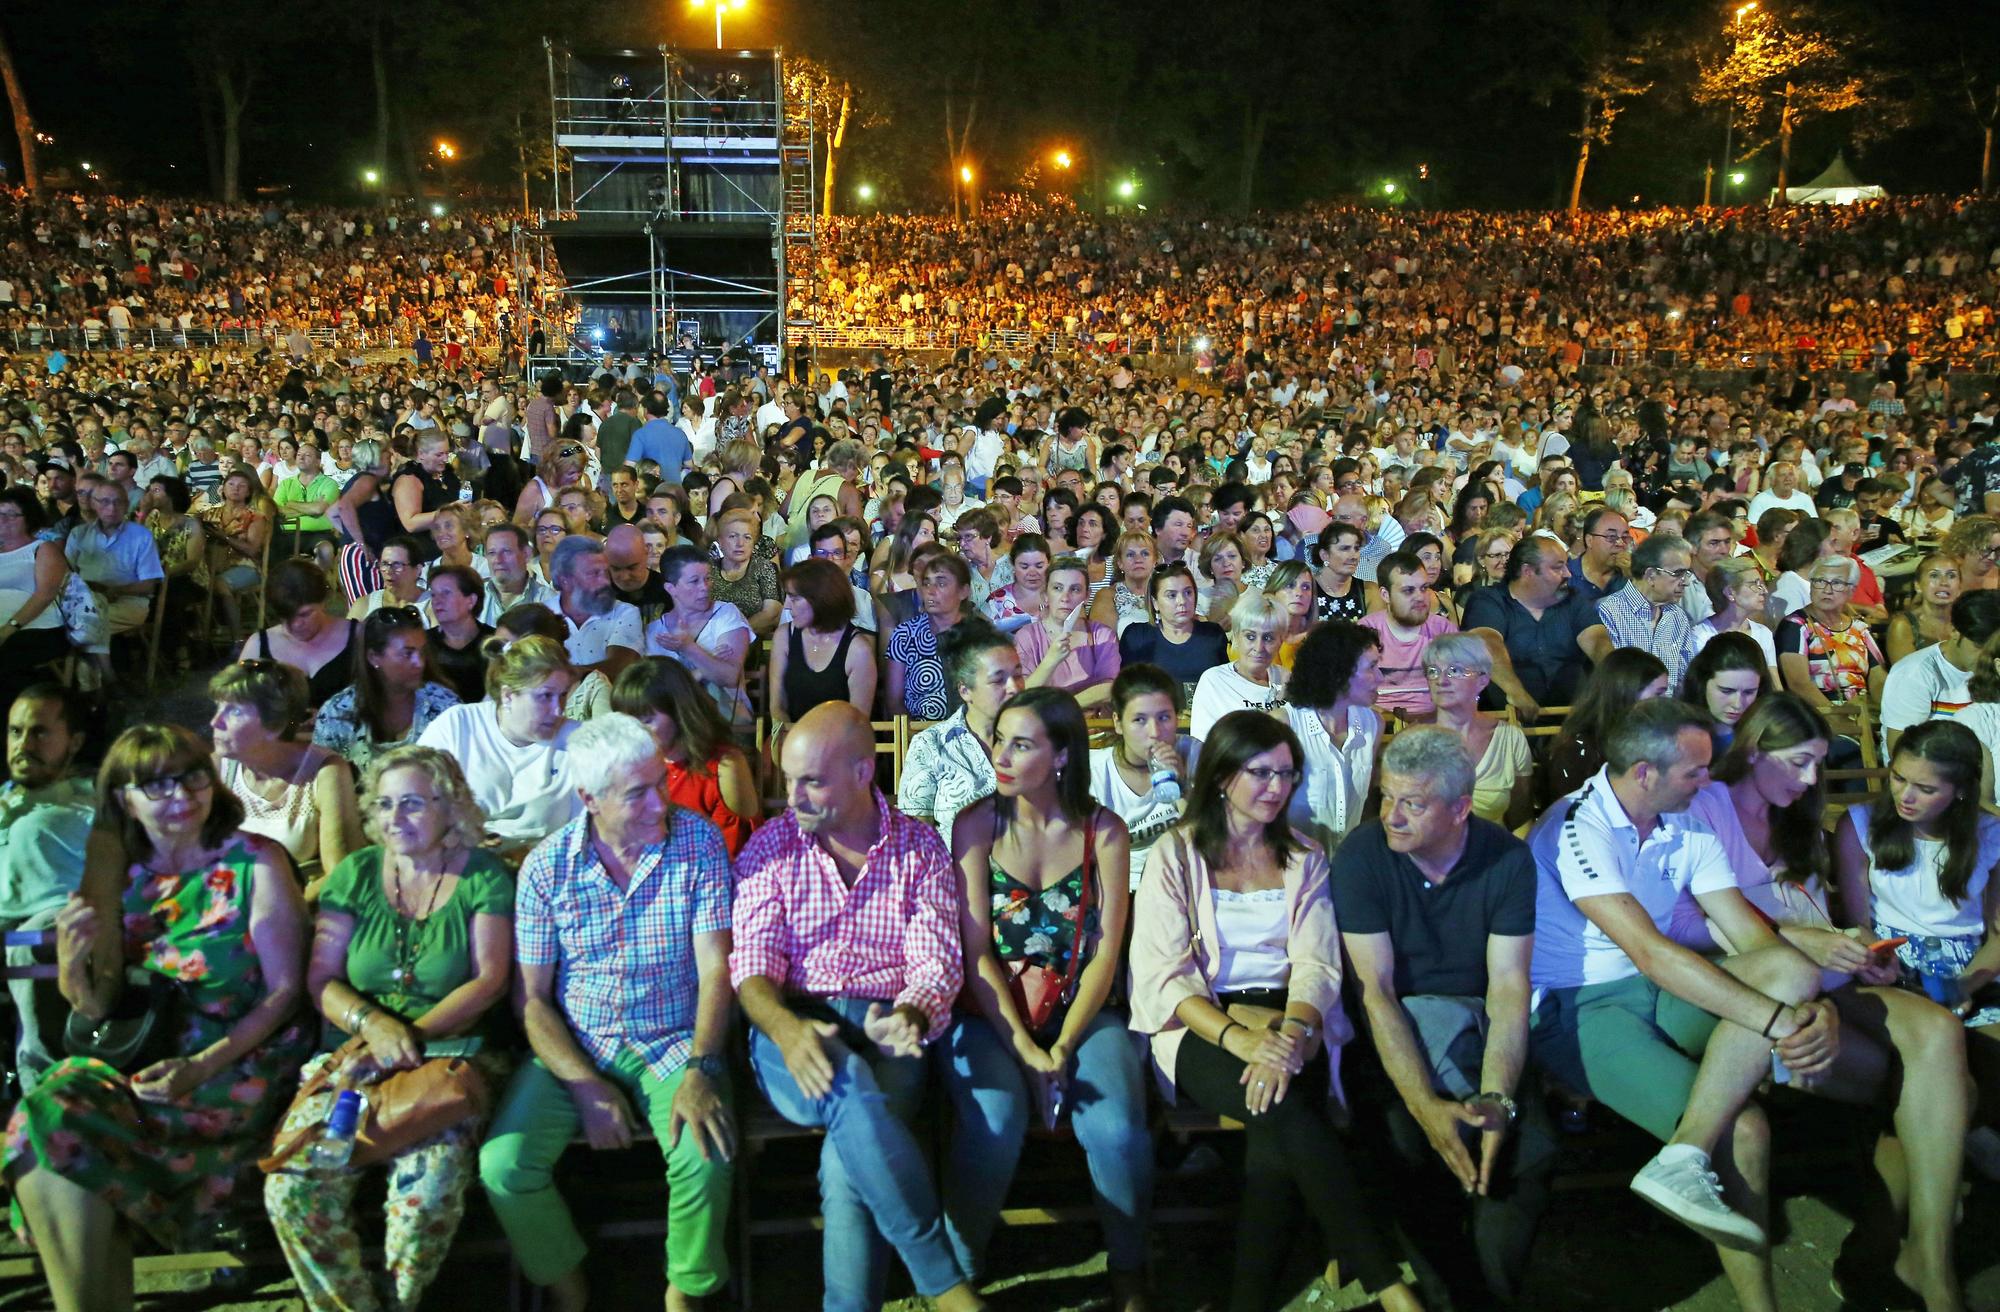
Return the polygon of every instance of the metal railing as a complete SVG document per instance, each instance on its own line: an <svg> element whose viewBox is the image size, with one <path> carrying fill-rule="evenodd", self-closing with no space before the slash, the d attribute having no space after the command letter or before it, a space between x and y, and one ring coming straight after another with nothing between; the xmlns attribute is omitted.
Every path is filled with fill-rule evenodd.
<svg viewBox="0 0 2000 1312"><path fill-rule="evenodd" d="M134 327L125 331L68 324L0 327L0 349L22 352L54 347L67 352L108 352L178 350L219 346L268 346L283 350L294 329L283 323L220 328ZM418 327L399 322L386 325L313 326L303 330L314 349L400 350L414 346ZM463 344L489 344L498 340L498 329L489 324L469 337L457 326L450 331ZM444 329L423 325L439 352L445 347ZM517 326L513 335L517 342L524 336L524 327ZM526 325L528 312L517 315L517 325Z"/></svg>

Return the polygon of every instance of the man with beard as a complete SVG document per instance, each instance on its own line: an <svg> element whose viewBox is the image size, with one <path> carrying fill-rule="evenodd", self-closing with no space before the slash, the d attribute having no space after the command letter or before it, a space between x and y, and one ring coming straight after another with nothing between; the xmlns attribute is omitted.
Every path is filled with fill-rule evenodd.
<svg viewBox="0 0 2000 1312"><path fill-rule="evenodd" d="M551 580L559 595L557 611L570 630L565 646L579 675L595 669L611 680L638 659L643 642L643 629L636 606L618 600L612 585L603 544L575 534L558 543L550 563Z"/></svg>
<svg viewBox="0 0 2000 1312"><path fill-rule="evenodd" d="M1426 569L1417 555L1397 551L1384 559L1378 572L1387 609L1369 614L1359 623L1376 631L1381 641L1380 673L1382 680L1377 696L1377 706L1412 719L1429 718L1435 711L1424 669L1424 650L1433 638L1459 630L1449 617L1432 613Z"/></svg>
<svg viewBox="0 0 2000 1312"><path fill-rule="evenodd" d="M801 718L782 746L790 809L755 834L739 856L730 976L751 1024L751 1065L764 1094L787 1121L826 1130L820 1172L827 1307L881 1307L886 1276L887 1241L908 1268L917 1292L946 1312L967 1312L985 1306L962 1272L946 1234L938 1194L911 1126L924 1090L924 1047L944 1034L964 974L954 873L947 847L931 825L897 812L874 786L873 739L865 715L843 702L821 704Z"/></svg>
<svg viewBox="0 0 2000 1312"><path fill-rule="evenodd" d="M1473 591L1465 601L1461 617L1467 629L1497 633L1516 677L1535 702L1545 706L1570 706L1590 666L1580 638L1600 621L1595 608L1570 589L1570 562L1560 542L1532 534L1522 539L1511 552L1502 584Z"/></svg>
<svg viewBox="0 0 2000 1312"><path fill-rule="evenodd" d="M640 529L630 524L622 524L610 529L604 543L604 556L616 600L636 607L643 629L670 609L671 603L660 574L648 567L646 542Z"/></svg>
<svg viewBox="0 0 2000 1312"><path fill-rule="evenodd" d="M489 577L479 617L482 623L492 627L503 613L518 605L530 603L542 605L554 611L559 603L555 589L528 573L530 545L524 527L511 523L502 523L488 528L483 539L484 557L489 568Z"/></svg>
<svg viewBox="0 0 2000 1312"><path fill-rule="evenodd" d="M9 707L7 726L8 781L0 785L0 931L47 929L78 889L95 806L92 780L74 768L85 742L86 716L78 699L60 684L39 682L26 688ZM53 1032L67 1009L51 986L38 991L34 980L19 978L8 983L20 1025L16 1069L23 1093L58 1060L44 1036ZM31 950L8 948L9 966L30 965Z"/></svg>

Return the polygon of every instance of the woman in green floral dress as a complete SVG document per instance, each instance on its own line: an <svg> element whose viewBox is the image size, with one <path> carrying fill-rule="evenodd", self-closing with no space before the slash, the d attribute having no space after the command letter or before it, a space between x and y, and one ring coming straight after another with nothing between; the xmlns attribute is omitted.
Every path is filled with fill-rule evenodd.
<svg viewBox="0 0 2000 1312"><path fill-rule="evenodd" d="M240 829L242 804L218 783L213 760L200 742L183 727L139 726L114 741L97 780L99 831L81 889L56 920L59 983L66 1000L86 1017L106 1016L133 969L179 981L184 999L176 1011L170 1055L125 1075L99 1060L73 1058L58 1064L20 1104L7 1130L5 1167L28 1232L40 1253L58 1311L131 1305L130 1226L171 1248L198 1237L243 1190L254 1200L254 1161L265 1151L313 1037L301 1018L307 914L280 849ZM97 859L114 838L138 859L123 873Z"/></svg>

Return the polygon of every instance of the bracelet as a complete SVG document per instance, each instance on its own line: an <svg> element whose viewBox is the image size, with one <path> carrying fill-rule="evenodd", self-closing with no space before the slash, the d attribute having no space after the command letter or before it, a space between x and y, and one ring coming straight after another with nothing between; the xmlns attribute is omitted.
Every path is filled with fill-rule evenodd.
<svg viewBox="0 0 2000 1312"><path fill-rule="evenodd" d="M373 1003L364 998L349 1009L345 1016L344 1027L352 1034L358 1034L366 1019L378 1010Z"/></svg>
<svg viewBox="0 0 2000 1312"><path fill-rule="evenodd" d="M1777 1004L1772 1015L1760 1033L1762 1037L1768 1039L1772 1037L1770 1033L1771 1027L1787 1009L1783 1002Z"/></svg>
<svg viewBox="0 0 2000 1312"><path fill-rule="evenodd" d="M1232 1028L1247 1028L1240 1023L1230 1018L1226 1023L1224 1029L1218 1033L1215 1041L1217 1046L1226 1049L1225 1044L1226 1037Z"/></svg>

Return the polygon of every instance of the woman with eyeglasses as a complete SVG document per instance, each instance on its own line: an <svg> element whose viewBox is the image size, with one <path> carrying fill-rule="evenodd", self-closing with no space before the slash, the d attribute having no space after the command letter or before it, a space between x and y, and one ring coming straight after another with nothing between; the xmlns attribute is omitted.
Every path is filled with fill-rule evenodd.
<svg viewBox="0 0 2000 1312"><path fill-rule="evenodd" d="M428 597L423 566L421 545L413 538L399 535L386 543L379 554L378 563L384 579L384 586L360 601L350 612L351 617L363 620L374 610L386 607L412 607L422 613L428 611Z"/></svg>
<svg viewBox="0 0 2000 1312"><path fill-rule="evenodd" d="M1770 685L1777 686L1777 653L1773 631L1761 620L1767 609L1768 588L1761 569L1750 555L1729 557L1717 562L1702 583L1714 610L1710 617L1694 625L1689 636L1689 651L1696 654L1717 636L1734 633L1754 641L1765 655Z"/></svg>
<svg viewBox="0 0 2000 1312"><path fill-rule="evenodd" d="M486 833L498 841L503 855L516 860L542 839L574 818L582 806L571 783L567 742L576 725L563 711L576 677L561 643L538 634L519 638L494 653L487 673L488 701L451 707L440 713L418 739L420 746L438 749L457 761L485 818Z"/></svg>
<svg viewBox="0 0 2000 1312"><path fill-rule="evenodd" d="M365 822L372 844L353 852L327 879L318 911L306 981L307 994L323 1020L321 1052L298 1073L303 1083L318 1077L350 1035L365 1045L335 1076L333 1087L293 1105L279 1137L324 1121L339 1088L368 1089L382 1079L436 1057L467 1057L498 1090L507 1064L489 1040L489 1021L506 993L512 967L514 882L504 863L482 849L483 816L456 762L437 750L405 744L374 758L363 789ZM354 1211L361 1170L315 1168L304 1153L265 1178L264 1203L305 1305L316 1312L383 1306L417 1308L449 1252L476 1169L484 1122L475 1117L408 1146L382 1164L388 1183L384 1253L378 1269L364 1264Z"/></svg>
<svg viewBox="0 0 2000 1312"><path fill-rule="evenodd" d="M1846 556L1823 556L1811 563L1809 579L1810 600L1806 607L1782 621L1774 635L1781 685L1828 719L1845 738L1855 738L1859 731L1859 713L1866 700L1877 698L1884 673L1882 655L1866 623L1847 614L1847 604L1859 576L1859 563ZM1803 524L1793 530L1794 539L1803 528Z"/></svg>
<svg viewBox="0 0 2000 1312"><path fill-rule="evenodd" d="M326 612L332 589L326 572L309 557L292 557L273 567L267 591L267 606L278 622L247 640L237 659L277 661L298 669L307 679L308 699L315 708L351 682L361 640L361 624L355 619L335 619Z"/></svg>
<svg viewBox="0 0 2000 1312"><path fill-rule="evenodd" d="M321 706L315 724L313 742L344 757L358 771L365 770L376 756L396 747L415 742L438 714L461 701L461 696L438 675L432 661L430 638L419 613L412 608L394 607L372 611L363 625L363 657L354 682Z"/></svg>
<svg viewBox="0 0 2000 1312"><path fill-rule="evenodd" d="M1921 559L1915 574L1916 588L1908 602L1891 617L1886 637L1885 650L1891 667L1906 657L1940 642L1951 633L1950 608L1961 592L1961 564L1956 558L1937 550Z"/></svg>
<svg viewBox="0 0 2000 1312"><path fill-rule="evenodd" d="M1245 1180L1233 1248L1232 1312L1262 1312L1285 1301L1280 1284L1302 1203L1323 1238L1385 1310L1407 1312L1422 1307L1373 1218L1330 1115L1332 1053L1353 1034L1340 1005L1341 956L1324 851L1292 830L1286 815L1305 755L1289 726L1261 712L1237 709L1216 720L1202 746L1183 822L1153 845L1133 907L1131 1029L1148 1036L1153 1071L1162 1093L1245 1125Z"/></svg>
<svg viewBox="0 0 2000 1312"><path fill-rule="evenodd" d="M1492 587L1504 584L1507 565L1517 540L1515 535L1501 530L1477 534L1473 537L1474 567L1471 587Z"/></svg>
<svg viewBox="0 0 2000 1312"><path fill-rule="evenodd" d="M1942 550L1960 560L1962 592L2000 587L2000 518L1980 513L1960 516L1943 541Z"/></svg>
<svg viewBox="0 0 2000 1312"><path fill-rule="evenodd" d="M525 526L533 526L541 513L556 506L561 489L583 484L590 454L582 441L566 434L562 439L552 444L545 456L537 465L535 477L524 486L514 508L513 521Z"/></svg>
<svg viewBox="0 0 2000 1312"><path fill-rule="evenodd" d="M1525 736L1519 725L1483 714L1479 709L1480 696L1492 680L1491 654L1482 640L1465 634L1449 634L1432 639L1424 651L1424 674L1436 712L1435 725L1448 729L1461 740L1474 766L1472 801L1474 814L1512 830L1533 818L1533 759Z"/></svg>
<svg viewBox="0 0 2000 1312"><path fill-rule="evenodd" d="M198 738L180 726L141 725L114 740L97 778L97 818L81 887L56 920L58 983L66 1001L88 1020L108 1018L128 988L128 969L175 989L163 1055L126 1074L96 1060L73 1058L56 1065L20 1102L7 1129L4 1167L59 1309L113 1308L132 1304L132 1232L143 1231L169 1252L211 1235L269 1143L289 1087L312 1048L313 1034L301 1018L308 913L283 855L270 840L242 830L242 804L218 783L216 767Z"/></svg>
<svg viewBox="0 0 2000 1312"><path fill-rule="evenodd" d="M529 575L540 582L548 583L550 574L550 565L555 549L573 531L568 517L558 506L552 505L537 514L531 524L534 551L528 566Z"/></svg>

